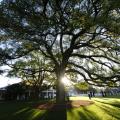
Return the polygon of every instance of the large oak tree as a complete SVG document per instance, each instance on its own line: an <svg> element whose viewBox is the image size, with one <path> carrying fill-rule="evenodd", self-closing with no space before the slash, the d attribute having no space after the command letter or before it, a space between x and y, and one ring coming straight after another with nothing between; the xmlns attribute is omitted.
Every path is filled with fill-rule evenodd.
<svg viewBox="0 0 120 120"><path fill-rule="evenodd" d="M1 34L0 32L1 48L0 50L1 62L9 64L9 60L15 60L26 55L34 50L42 53L42 55L51 61L51 66L54 71L56 76L57 96L57 102L65 102L65 94L64 85L62 82L62 78L66 75L73 72L79 74L87 83L100 86L107 85L111 83L119 83L120 73L120 21L120 5L119 0L73 0L40 0L4 0L0 6L0 26Z"/></svg>

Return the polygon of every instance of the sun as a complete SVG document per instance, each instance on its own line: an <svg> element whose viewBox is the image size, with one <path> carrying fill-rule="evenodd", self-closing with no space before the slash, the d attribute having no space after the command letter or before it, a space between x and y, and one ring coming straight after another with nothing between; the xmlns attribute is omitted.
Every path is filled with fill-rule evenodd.
<svg viewBox="0 0 120 120"><path fill-rule="evenodd" d="M70 86L71 84L70 80L66 77L63 77L62 79L62 83L67 86Z"/></svg>

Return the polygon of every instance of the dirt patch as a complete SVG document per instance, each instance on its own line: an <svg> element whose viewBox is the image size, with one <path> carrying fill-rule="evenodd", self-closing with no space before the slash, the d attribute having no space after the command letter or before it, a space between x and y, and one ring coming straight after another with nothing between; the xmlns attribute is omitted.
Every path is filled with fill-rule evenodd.
<svg viewBox="0 0 120 120"><path fill-rule="evenodd" d="M59 110L65 108L77 108L81 106L86 106L90 105L94 103L93 101L81 100L76 100L74 101L70 101L63 104L49 103L41 104L36 107L37 109L46 110Z"/></svg>

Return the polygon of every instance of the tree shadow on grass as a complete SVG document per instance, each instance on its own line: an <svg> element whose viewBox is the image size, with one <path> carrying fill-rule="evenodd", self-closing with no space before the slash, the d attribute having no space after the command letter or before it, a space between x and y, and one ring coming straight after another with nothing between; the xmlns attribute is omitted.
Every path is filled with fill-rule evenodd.
<svg viewBox="0 0 120 120"><path fill-rule="evenodd" d="M73 118L69 120L101 120L99 116L94 113L97 111L94 111L88 110L87 106L82 105L78 108L68 109L68 111L70 118Z"/></svg>
<svg viewBox="0 0 120 120"><path fill-rule="evenodd" d="M1 105L0 108L1 108L0 111L0 120L39 120L39 119L45 111L41 111L37 109L34 109L34 105L33 103L25 102L5 102L2 104L0 104Z"/></svg>
<svg viewBox="0 0 120 120"><path fill-rule="evenodd" d="M73 118L69 120L101 120L99 116L94 113L97 111L93 112L95 111L88 110L86 106L81 106L78 108L76 108L72 110L72 109L67 110L69 111L69 115L72 116L73 116Z"/></svg>
<svg viewBox="0 0 120 120"><path fill-rule="evenodd" d="M66 103L62 104L57 104L55 105L42 116L44 117L40 120L67 120L67 118L68 116L68 119L77 120L75 119L79 120L79 118L74 114L69 116L67 113L67 111L70 111L69 114L70 112L73 113L72 110L80 107L83 105L87 105L85 106L92 104L93 104L93 102L85 101L81 101L83 100L79 101L67 101ZM83 102L81 104L78 102Z"/></svg>
<svg viewBox="0 0 120 120"><path fill-rule="evenodd" d="M101 120L101 118L97 115L96 114L96 113L92 111L87 109L86 107L82 107L83 110L81 111L79 111L80 120Z"/></svg>
<svg viewBox="0 0 120 120"><path fill-rule="evenodd" d="M67 116L67 111L71 109L71 111L78 108L74 108L74 107L71 102L72 101L70 101L65 104L58 104L47 110L41 110L36 107L36 102L35 105L33 103L21 104L22 103L18 104L19 103L15 104L16 105L12 104L9 104L11 105L7 108L13 109L11 110L13 111L8 111L8 116L3 116L3 118L1 119L0 120L63 120L67 120L67 117L69 117L69 119L74 120L79 120L79 118L81 118L81 119L81 120L90 120L90 119L87 119L86 118L86 115L85 116L84 112L79 112L77 113L81 115L79 115L78 114L78 119L75 119L76 116L73 114L71 117ZM13 108L12 108L12 105L15 105L14 106ZM91 118L93 117L89 117L87 118ZM96 120L95 119L91 119L92 120ZM82 119L83 118L85 118L85 119ZM100 119L96 119L97 120L98 120ZM81 117L79 116L83 116Z"/></svg>
<svg viewBox="0 0 120 120"><path fill-rule="evenodd" d="M109 105L119 108L120 108L120 102L116 101L115 101L111 103L106 102L97 100L94 101L104 104Z"/></svg>
<svg viewBox="0 0 120 120"><path fill-rule="evenodd" d="M11 117L4 117L5 120L67 120L67 115L66 104L57 104L53 106L49 109L46 110L45 109L43 110L38 109L35 107L34 106L30 107L23 107L19 109L16 111L12 112L11 116L9 113L9 116ZM0 119L0 120L4 120L2 119ZM49 106L47 107L49 108Z"/></svg>
<svg viewBox="0 0 120 120"><path fill-rule="evenodd" d="M35 109L28 108L24 108L12 114L10 119L8 120L39 120L39 118L46 112L44 111L37 110Z"/></svg>
<svg viewBox="0 0 120 120"><path fill-rule="evenodd" d="M67 111L66 104L60 105L62 104L58 105L54 105L51 109L47 110L48 111L44 113L46 114L43 114L41 118L38 120L67 120Z"/></svg>
<svg viewBox="0 0 120 120"><path fill-rule="evenodd" d="M118 106L107 103L102 102L100 101L96 101L101 103L103 104L96 104L96 106L103 110L105 113L111 116L112 116L113 120L114 118L120 120L120 107L118 107Z"/></svg>

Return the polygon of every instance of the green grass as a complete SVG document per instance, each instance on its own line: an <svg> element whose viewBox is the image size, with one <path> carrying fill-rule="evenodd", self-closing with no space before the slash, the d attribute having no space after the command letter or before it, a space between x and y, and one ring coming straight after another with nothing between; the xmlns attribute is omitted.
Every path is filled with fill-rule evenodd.
<svg viewBox="0 0 120 120"><path fill-rule="evenodd" d="M95 103L91 105L86 107L82 107L70 110L68 112L67 117L68 115L68 120L72 120L72 116L74 116L74 120L120 120L120 98L95 98L91 100L95 102Z"/></svg>
<svg viewBox="0 0 120 120"><path fill-rule="evenodd" d="M95 102L95 103L91 105L84 107L83 106L79 108L65 109L57 111L50 111L35 109L35 105L39 103L37 102L0 102L0 120L120 120L120 97L114 98L110 97L112 98L94 98L91 100ZM71 100L85 99L86 100L89 98L85 97L72 97Z"/></svg>
<svg viewBox="0 0 120 120"><path fill-rule="evenodd" d="M39 119L45 111L41 110L41 111L37 109L35 109L35 105L39 103L35 102L0 102L0 120L39 120Z"/></svg>

